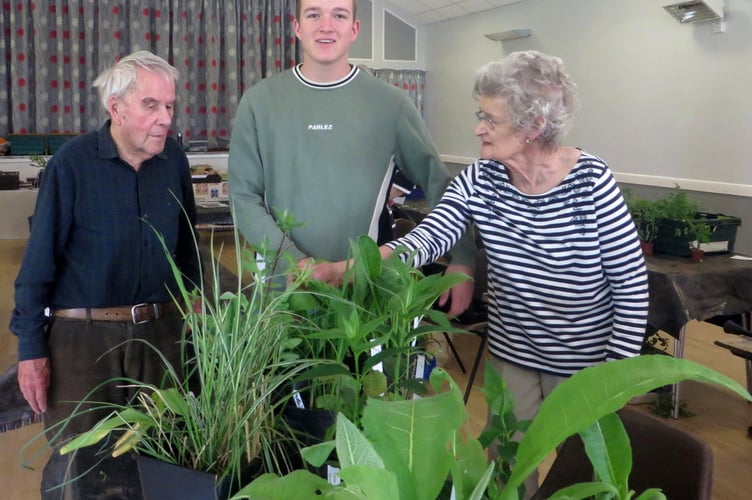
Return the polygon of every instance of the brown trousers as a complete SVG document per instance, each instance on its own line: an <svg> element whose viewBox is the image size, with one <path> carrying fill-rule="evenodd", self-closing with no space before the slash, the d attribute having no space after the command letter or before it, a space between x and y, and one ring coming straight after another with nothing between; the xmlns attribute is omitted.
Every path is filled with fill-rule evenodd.
<svg viewBox="0 0 752 500"><path fill-rule="evenodd" d="M173 365L178 375L182 375L181 360L182 319L176 313L138 326L128 322L87 321L53 318L48 328L51 371L51 384L48 391L48 411L43 415L46 434L53 451L43 473L41 491L43 500L62 499L67 500L110 499L137 500L142 498L136 463L131 453L112 459L109 448L100 444L88 447L67 455L59 455L58 448L73 436L89 429L109 412L89 412L74 418L63 427L56 425L69 417L74 411L78 414L85 406L76 408L79 401L106 402L126 405L137 393L125 379L162 386L164 380L165 364L160 355ZM111 442L119 437L113 436Z"/></svg>

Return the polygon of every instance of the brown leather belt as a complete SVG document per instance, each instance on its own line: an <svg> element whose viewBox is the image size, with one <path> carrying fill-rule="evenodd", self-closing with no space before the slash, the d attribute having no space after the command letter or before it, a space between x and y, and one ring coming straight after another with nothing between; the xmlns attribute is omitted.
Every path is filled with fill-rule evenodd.
<svg viewBox="0 0 752 500"><path fill-rule="evenodd" d="M137 325L161 318L169 314L177 311L177 305L173 302L165 302L163 303L144 303L131 306L122 306L106 308L78 308L53 310L53 316L66 319L100 321L107 321L122 322L127 321Z"/></svg>

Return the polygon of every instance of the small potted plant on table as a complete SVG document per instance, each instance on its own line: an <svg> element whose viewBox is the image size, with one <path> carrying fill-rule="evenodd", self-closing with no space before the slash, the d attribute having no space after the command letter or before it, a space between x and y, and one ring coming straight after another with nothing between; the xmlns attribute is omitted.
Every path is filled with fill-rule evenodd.
<svg viewBox="0 0 752 500"><path fill-rule="evenodd" d="M654 241L657 235L659 218L658 213L658 208L655 202L649 200L630 196L626 198L627 205L634 221L642 249L646 256L652 255L654 250Z"/></svg>
<svg viewBox="0 0 752 500"><path fill-rule="evenodd" d="M46 156L39 154L31 154L30 157L30 164L38 169L37 175L32 183L32 188L40 188L44 171L48 162L48 158Z"/></svg>
<svg viewBox="0 0 752 500"><path fill-rule="evenodd" d="M705 243L709 243L711 238L712 233L711 226L701 219L696 219L689 222L687 226L687 233L690 233L693 239L690 243L690 247L691 257L694 262L703 262L705 252L702 246Z"/></svg>

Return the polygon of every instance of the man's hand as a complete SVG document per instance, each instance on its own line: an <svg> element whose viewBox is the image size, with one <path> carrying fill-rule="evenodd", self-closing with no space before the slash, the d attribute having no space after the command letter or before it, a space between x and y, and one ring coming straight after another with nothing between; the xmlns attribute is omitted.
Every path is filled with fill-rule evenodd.
<svg viewBox="0 0 752 500"><path fill-rule="evenodd" d="M450 308L447 313L450 318L453 318L467 310L471 303L474 291L474 280L468 280L456 285L448 291L441 295L438 302L439 306L444 306L451 297ZM468 275L472 277L473 273L472 269L468 266L459 264L453 265L449 264L445 270L445 274L460 272Z"/></svg>
<svg viewBox="0 0 752 500"><path fill-rule="evenodd" d="M347 261L333 262L322 261L317 263L313 258L306 257L297 262L298 269L302 271L310 271L310 277L315 280L324 282L334 286L339 286L342 282Z"/></svg>
<svg viewBox="0 0 752 500"><path fill-rule="evenodd" d="M18 366L18 381L19 387L24 397L36 414L47 412L47 392L50 381L50 362L48 357L28 360L19 361Z"/></svg>
<svg viewBox="0 0 752 500"><path fill-rule="evenodd" d="M352 261L345 260L334 262L323 261L317 262L314 258L308 257L299 260L297 264L297 268L302 271L310 271L312 279L327 283L333 286L341 286L344 276L346 270L353 265ZM392 254L393 250L382 245L379 249L382 260L387 258ZM468 270L467 266L455 266ZM470 298L465 306L467 308ZM288 282L290 281L290 277L288 277ZM472 296L472 288L471 290L471 298Z"/></svg>

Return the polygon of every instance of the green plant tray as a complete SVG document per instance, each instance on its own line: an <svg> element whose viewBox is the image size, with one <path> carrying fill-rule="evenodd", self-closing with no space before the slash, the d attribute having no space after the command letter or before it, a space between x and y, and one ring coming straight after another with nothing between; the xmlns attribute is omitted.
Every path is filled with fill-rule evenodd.
<svg viewBox="0 0 752 500"><path fill-rule="evenodd" d="M10 134L7 138L10 143L10 149L9 154L15 156L26 156L36 154L45 154L47 149L47 136L42 134Z"/></svg>
<svg viewBox="0 0 752 500"><path fill-rule="evenodd" d="M720 214L697 212L695 220L707 222L711 229L710 243L701 243L701 248L707 253L722 253L733 252L737 230L741 223L741 218ZM682 257L690 257L690 244L693 239L692 236L683 234L688 224L679 221L667 219L661 219L658 223L658 233L654 243L654 252Z"/></svg>
<svg viewBox="0 0 752 500"><path fill-rule="evenodd" d="M76 134L51 134L47 136L49 154L54 155L62 145L66 141L76 136Z"/></svg>

